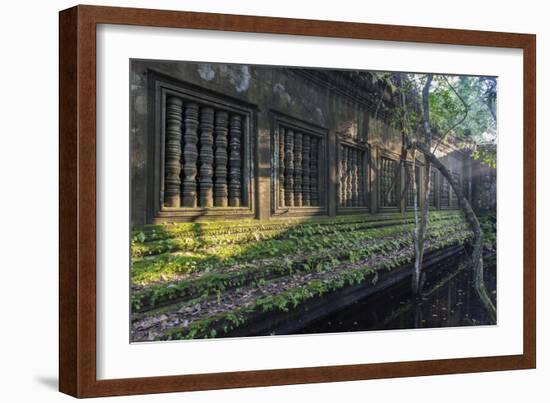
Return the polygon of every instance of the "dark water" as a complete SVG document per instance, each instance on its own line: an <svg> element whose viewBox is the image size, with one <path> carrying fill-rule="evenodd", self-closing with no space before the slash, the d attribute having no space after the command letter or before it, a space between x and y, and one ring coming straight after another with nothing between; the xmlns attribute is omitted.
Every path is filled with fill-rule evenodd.
<svg viewBox="0 0 550 403"><path fill-rule="evenodd" d="M412 298L410 278L375 295L367 297L356 302L309 325L297 333L301 334L375 330L450 327L494 324L478 297L473 285L472 271L462 254L426 269L421 298ZM485 264L485 284L491 298L496 307L496 265Z"/></svg>

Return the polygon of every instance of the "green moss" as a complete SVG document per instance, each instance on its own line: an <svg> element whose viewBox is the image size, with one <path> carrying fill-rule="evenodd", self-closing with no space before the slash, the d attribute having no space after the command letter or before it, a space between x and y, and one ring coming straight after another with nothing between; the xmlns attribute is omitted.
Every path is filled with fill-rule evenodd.
<svg viewBox="0 0 550 403"><path fill-rule="evenodd" d="M178 240L172 240L171 246L181 242L177 253L170 253L166 252L153 257L134 259L132 263L132 284L146 284L196 272L218 270L238 264L246 264L252 260L267 259L283 255L291 255L309 253L339 245L340 248L350 246L357 240L372 239L378 238L412 230L412 223L389 226L396 220L389 220L388 226L380 228L371 226L370 217L366 216L365 222L359 221L360 217L356 217L354 224L350 223L344 226L303 224L284 232L277 233L275 238L262 240L262 236L253 236L254 240L241 244L227 243L216 241L214 247L203 240L201 246L195 245L190 248L191 241ZM437 216L432 220L432 224L445 221L449 225L460 222L461 218L455 214L446 213L445 215ZM144 244L138 244L132 247L143 253ZM262 230L255 228L252 234L260 234ZM330 223L334 220L325 220Z"/></svg>
<svg viewBox="0 0 550 403"><path fill-rule="evenodd" d="M193 321L186 327L167 330L161 338L166 339L218 337L246 324L253 314L275 311L288 311L311 299L353 284L376 282L379 270L391 270L411 262L414 257L412 246L413 219L411 214L378 215L359 215L333 218L293 219L260 221L252 220L217 222L184 223L149 226L132 234L132 261L131 278L133 286L131 301L134 319L176 310L189 304L219 298L231 290L252 289L269 285L277 281L285 281L285 277L310 273L317 279L274 295L265 295L243 308L239 308ZM431 213L427 239L430 243L429 250L436 250L469 241L470 233L462 216L459 212L447 211ZM376 267L369 267L360 263L376 255ZM483 223L484 230L493 228L490 223Z"/></svg>
<svg viewBox="0 0 550 403"><path fill-rule="evenodd" d="M413 252L382 262L378 268L365 266L349 271L343 271L336 276L325 280L316 279L306 284L275 295L267 296L256 300L253 305L208 317L192 322L187 328L173 328L164 333L159 339L165 340L207 338L220 336L247 324L252 314L260 312L264 313L277 311L286 312L311 299L340 289L349 285L359 284L368 281L375 283L377 276L377 270L383 267L399 267L407 263L411 263L414 257ZM467 232L462 232L453 237L442 239L432 245L428 250L435 250L462 243L469 239L472 235Z"/></svg>
<svg viewBox="0 0 550 403"><path fill-rule="evenodd" d="M368 234L360 233L349 233L334 240L329 241L325 247L314 243L312 249L307 239L293 242L294 250L305 245L297 257L280 259L275 259L266 264L254 264L253 260L241 266L236 270L225 272L224 270L205 273L198 278L167 284L156 284L145 288L132 294L132 306L135 311L139 311L186 298L193 298L200 296L218 295L226 290L261 280L273 278L300 272L318 271L325 271L344 262L354 263L374 254L387 253L408 245L412 242L411 233L413 227L395 227L373 230ZM428 239L433 239L441 237L465 228L465 224L461 223L450 226L446 223L431 224ZM388 270L402 262L392 262L386 264Z"/></svg>
<svg viewBox="0 0 550 403"><path fill-rule="evenodd" d="M488 214L480 217L479 218L480 225L483 233L483 242L486 249L492 250L496 250L496 245L497 237L496 239L497 230L496 215Z"/></svg>

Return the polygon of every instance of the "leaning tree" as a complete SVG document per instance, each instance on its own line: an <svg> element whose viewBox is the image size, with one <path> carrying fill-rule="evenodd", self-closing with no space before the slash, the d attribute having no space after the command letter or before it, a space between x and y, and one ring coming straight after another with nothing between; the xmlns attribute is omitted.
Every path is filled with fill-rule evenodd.
<svg viewBox="0 0 550 403"><path fill-rule="evenodd" d="M401 157L394 176L394 183L397 187L400 168L404 167L406 180L403 189L399 192L401 199L407 192L408 186L412 186L414 194L414 214L415 226L413 234L415 253L415 261L412 284L412 291L416 296L420 291L420 282L429 217L429 206L431 174L431 169L437 169L448 182L473 233L473 245L471 258L476 290L491 316L496 317L496 310L485 288L482 250L483 236L478 218L459 183L437 155L437 148L451 135L473 152L472 156L496 168L496 109L497 83L494 77L449 76L429 74L424 75L405 73L378 73L377 78L384 83L384 91L390 86L399 99L398 106L393 108L394 123L400 128L402 139ZM415 162L417 153L423 155L425 169L423 201L417 206L418 195L416 169L410 169L406 159L410 156Z"/></svg>

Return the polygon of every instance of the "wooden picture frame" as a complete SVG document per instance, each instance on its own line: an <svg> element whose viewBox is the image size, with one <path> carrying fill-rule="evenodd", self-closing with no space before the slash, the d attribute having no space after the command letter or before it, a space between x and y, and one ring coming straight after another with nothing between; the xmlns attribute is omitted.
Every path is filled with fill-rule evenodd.
<svg viewBox="0 0 550 403"><path fill-rule="evenodd" d="M310 383L535 368L536 362L536 286L535 282L536 228L536 162L535 158L536 40L534 35L523 34L324 21L172 11L86 6L77 6L60 12L59 20L60 38L59 70L60 90L60 185L59 362L59 390L76 397L105 396ZM97 24L110 24L313 36L454 45L513 48L523 50L523 140L524 144L523 161L523 221L523 354L515 355L319 367L297 368L139 378L97 380L96 336L97 324L96 299L96 29Z"/></svg>

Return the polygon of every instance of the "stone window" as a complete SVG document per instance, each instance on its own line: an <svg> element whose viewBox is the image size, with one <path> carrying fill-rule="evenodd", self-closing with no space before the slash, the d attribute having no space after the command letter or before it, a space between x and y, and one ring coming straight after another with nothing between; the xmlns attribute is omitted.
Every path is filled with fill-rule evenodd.
<svg viewBox="0 0 550 403"><path fill-rule="evenodd" d="M409 164L410 178L409 182L407 186L407 192L406 205L407 209L414 209L414 202L415 196L414 187L412 182L413 178L412 171L412 164ZM416 191L417 207L419 210L420 206L420 185L421 179L420 177L421 173L419 165L414 167L415 171Z"/></svg>
<svg viewBox="0 0 550 403"><path fill-rule="evenodd" d="M429 206L434 208L437 207L437 196L438 185L437 187L439 177L438 173L435 168L431 167L431 176L430 187L429 202Z"/></svg>
<svg viewBox="0 0 550 403"><path fill-rule="evenodd" d="M338 159L338 207L367 207L367 196L366 185L367 181L366 168L366 150L359 147L347 144L340 144Z"/></svg>
<svg viewBox="0 0 550 403"><path fill-rule="evenodd" d="M288 117L275 116L274 123L272 171L272 179L273 187L272 198L275 214L281 214L291 212L298 214L305 213L324 213L326 209L326 177L325 173L326 167L325 148L326 130L311 125Z"/></svg>
<svg viewBox="0 0 550 403"><path fill-rule="evenodd" d="M450 190L450 207L453 208L458 208L458 198L456 194L452 188ZM451 174L454 180L458 183L459 187L463 185L462 184L461 175L455 170L451 170Z"/></svg>
<svg viewBox="0 0 550 403"><path fill-rule="evenodd" d="M440 207L443 208L449 208L450 206L450 185L446 178L442 177L441 179L440 194Z"/></svg>
<svg viewBox="0 0 550 403"><path fill-rule="evenodd" d="M398 208L398 197L397 193L399 188L400 180L400 168L397 160L392 159L385 157L381 157L380 164L380 207L391 207Z"/></svg>
<svg viewBox="0 0 550 403"><path fill-rule="evenodd" d="M200 216L226 216L232 213L238 215L249 215L253 214L252 157L251 131L252 121L252 109L216 94L167 79L165 80L153 74L152 88L155 92L154 101L155 119L153 151L150 161L158 161L157 171L161 180L153 183L153 192L159 195L158 204L152 206L152 213L156 221L185 219Z"/></svg>

